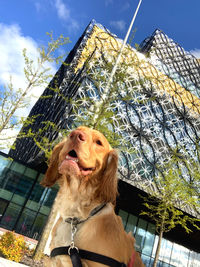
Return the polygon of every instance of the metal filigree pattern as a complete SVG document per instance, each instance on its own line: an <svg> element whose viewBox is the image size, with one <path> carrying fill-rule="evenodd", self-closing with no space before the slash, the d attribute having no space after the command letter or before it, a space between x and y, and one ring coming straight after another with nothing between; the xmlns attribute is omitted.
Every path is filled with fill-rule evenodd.
<svg viewBox="0 0 200 267"><path fill-rule="evenodd" d="M108 78L122 42L100 26L92 22L86 30L67 60L68 66L60 69L57 74L60 80L59 91L53 91L49 88L54 86L53 80L51 86L45 90L44 95L52 94L50 98L41 98L32 109L30 116L41 114L31 127L36 133L43 122L49 120L56 124L56 130L51 128L43 134L52 141L57 137L59 132L64 128L70 129L80 124L87 124L93 120L97 124L107 127L113 134L113 142L120 150L120 159L119 170L120 178L142 189L155 185L152 181L156 175L166 175L166 168L173 157L177 157L176 168L180 168L183 179L192 180L192 171L191 164L199 162L200 103L199 96L200 77L199 72L200 67L197 60L161 32L157 30L152 37L143 42L139 52L129 46L126 47L109 90L105 92ZM40 151L31 139L18 139L16 143L16 151L11 151L11 155L15 154L21 160L29 161L31 157L35 158ZM106 116L93 118L97 107ZM27 153L22 152L25 146ZM146 58L141 52L148 54ZM187 158L190 164L185 163Z"/></svg>

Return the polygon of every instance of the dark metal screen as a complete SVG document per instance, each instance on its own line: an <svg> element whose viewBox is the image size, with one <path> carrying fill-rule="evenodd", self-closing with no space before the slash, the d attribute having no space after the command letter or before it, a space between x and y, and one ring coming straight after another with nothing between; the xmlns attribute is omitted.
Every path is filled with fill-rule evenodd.
<svg viewBox="0 0 200 267"><path fill-rule="evenodd" d="M32 110L29 116L36 116L36 120L31 126L32 130L36 133L43 127L45 122L50 120L56 124L56 128L50 127L41 134L51 141L57 138L59 132L63 129L67 130L81 124L86 124L92 117L99 104L103 103L104 114L110 114L110 116L101 119L101 124L109 128L113 133L113 138L120 150L120 163L119 168L120 178L140 188L152 186L153 177L158 174L165 176L167 167L173 158L176 157L176 167L180 169L182 178L188 180L193 180L191 173L198 165L199 160L200 116L200 105L199 94L200 78L199 71L200 67L198 61L160 31L156 31L149 39L143 42L139 52L127 45L124 51L115 76L108 92L105 93L106 84L119 49L121 41L100 26L92 22L78 42L67 60L68 65L58 70L59 84L59 91L54 91L49 87L54 86L54 81L45 91L43 96L51 95L51 97L40 98ZM17 139L16 150L12 150L11 154L24 161L36 159L40 150L31 138ZM147 54L146 58L141 52Z"/></svg>

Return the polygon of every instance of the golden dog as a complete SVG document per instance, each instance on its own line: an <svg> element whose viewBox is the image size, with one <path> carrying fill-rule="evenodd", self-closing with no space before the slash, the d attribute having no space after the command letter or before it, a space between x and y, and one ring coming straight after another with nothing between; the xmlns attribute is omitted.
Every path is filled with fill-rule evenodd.
<svg viewBox="0 0 200 267"><path fill-rule="evenodd" d="M60 187L56 200L57 205L60 216L52 231L52 239L50 247L52 250L59 247L78 248L106 256L124 264L123 266L144 266L138 254L134 249L134 238L129 234L124 231L121 218L115 214L114 209L117 193L117 175L118 157L117 153L109 144L105 137L98 131L82 126L71 132L67 139L66 139L54 147L50 161L49 167L43 180L42 185L50 187L57 181ZM70 257L61 253L61 255L57 255L50 258L46 266L50 267L57 266L62 267L73 266ZM95 267L105 266L107 265L87 259L81 259L82 266ZM79 221L76 225L71 225L74 218Z"/></svg>

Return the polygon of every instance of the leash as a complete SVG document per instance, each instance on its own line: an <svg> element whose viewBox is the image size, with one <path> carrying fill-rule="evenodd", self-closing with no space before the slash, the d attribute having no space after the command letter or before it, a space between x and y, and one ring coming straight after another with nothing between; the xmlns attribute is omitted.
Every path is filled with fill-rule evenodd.
<svg viewBox="0 0 200 267"><path fill-rule="evenodd" d="M71 249L73 251L71 259L75 262L75 257L77 257L77 262L78 260L78 254L73 252L78 251L78 249L79 248L75 247L74 241L74 237L77 231L77 225L83 223L96 214L103 209L106 205L106 203L104 203L100 205L93 209L87 218L82 220L76 217L69 217L64 221L71 224L71 243L68 249L68 255L72 254L70 253ZM81 265L74 265L75 267L78 266L83 266Z"/></svg>
<svg viewBox="0 0 200 267"><path fill-rule="evenodd" d="M76 247L72 248L71 246L67 246L63 247L59 247L55 248L51 251L50 257L54 257L58 255L66 255L70 256L72 263L73 267L82 267L81 259L84 259L96 262L112 267L126 267L126 265L114 259L100 254L85 250L81 249L79 249Z"/></svg>
<svg viewBox="0 0 200 267"><path fill-rule="evenodd" d="M106 205L106 203L104 203L100 205L93 209L90 214L86 219L80 220L79 218L75 217L70 217L66 219L65 218L65 222L72 224L77 226L77 225L86 221L93 216L103 209Z"/></svg>

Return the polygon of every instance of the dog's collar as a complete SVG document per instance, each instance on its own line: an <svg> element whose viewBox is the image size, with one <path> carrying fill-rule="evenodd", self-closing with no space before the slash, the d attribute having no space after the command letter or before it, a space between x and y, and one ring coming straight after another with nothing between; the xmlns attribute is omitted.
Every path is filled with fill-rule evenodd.
<svg viewBox="0 0 200 267"><path fill-rule="evenodd" d="M88 219L92 217L102 210L106 205L106 203L104 203L100 205L93 209L89 215L86 219L81 219L77 217L67 217L69 218L65 219L65 223L66 222L74 226L78 226L76 225L83 223L88 220Z"/></svg>

